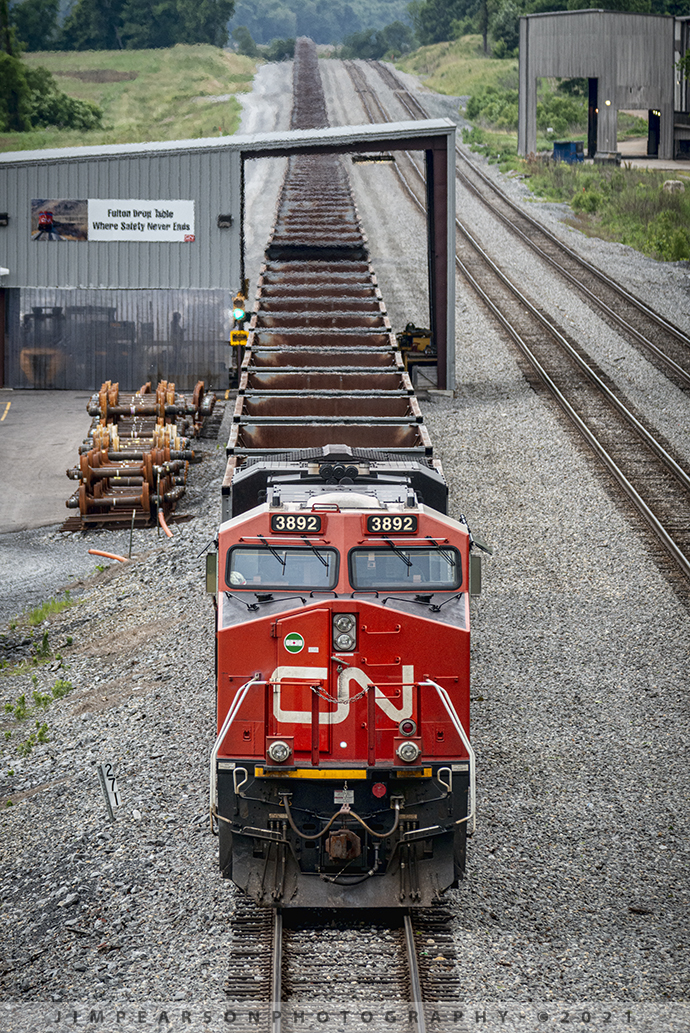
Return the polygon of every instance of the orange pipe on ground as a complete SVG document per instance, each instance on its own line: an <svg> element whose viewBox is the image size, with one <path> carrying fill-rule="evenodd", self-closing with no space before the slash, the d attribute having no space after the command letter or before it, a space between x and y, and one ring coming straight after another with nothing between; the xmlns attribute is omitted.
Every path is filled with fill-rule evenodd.
<svg viewBox="0 0 690 1033"><path fill-rule="evenodd" d="M158 518L161 526L167 537L172 538L173 536L172 532L169 529L166 522L162 511L159 511Z"/></svg>
<svg viewBox="0 0 690 1033"><path fill-rule="evenodd" d="M119 555L93 549L89 549L88 552L89 554L103 557L122 562L128 562L127 558Z"/></svg>

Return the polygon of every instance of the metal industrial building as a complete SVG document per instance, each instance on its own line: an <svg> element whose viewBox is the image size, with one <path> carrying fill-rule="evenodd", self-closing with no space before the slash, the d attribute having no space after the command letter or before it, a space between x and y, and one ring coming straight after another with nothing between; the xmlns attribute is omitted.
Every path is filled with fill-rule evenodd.
<svg viewBox="0 0 690 1033"><path fill-rule="evenodd" d="M578 10L564 12L526 15L520 19L518 154L525 155L536 152L537 80L541 77L583 78L589 79L589 113L588 156L605 161L617 161L617 119L619 110L646 110L648 114L648 156L666 159L690 155L690 120L688 116L688 86L674 67L688 48L688 19L602 10Z"/></svg>
<svg viewBox="0 0 690 1033"><path fill-rule="evenodd" d="M323 151L342 153L405 149L425 151L427 169L430 307L439 353L439 387L454 383L454 124L447 119L412 122L182 141L0 154L0 386L19 388L43 387L95 390L104 379L118 380L122 389L135 390L148 380L172 379L181 390L190 389L199 378L214 388L227 385L231 299L244 277L243 238L243 179L246 159Z"/></svg>

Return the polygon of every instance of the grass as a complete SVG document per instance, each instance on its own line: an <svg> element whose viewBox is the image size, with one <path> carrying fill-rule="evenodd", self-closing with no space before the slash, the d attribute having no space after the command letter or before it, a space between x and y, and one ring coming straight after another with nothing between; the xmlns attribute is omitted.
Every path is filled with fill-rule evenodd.
<svg viewBox="0 0 690 1033"><path fill-rule="evenodd" d="M442 94L453 96L468 96L483 86L512 84L512 88L517 88L518 76L518 63L515 58L497 59L485 56L482 49L482 37L478 35L466 35L455 41L423 47L396 62L396 66L402 70L416 75L423 79L426 86Z"/></svg>
<svg viewBox="0 0 690 1033"><path fill-rule="evenodd" d="M572 225L591 236L621 242L657 259L667 261L690 260L690 176L684 193L671 194L661 189L669 173L659 171L584 164L572 165L540 161L526 161L518 157L516 132L518 63L515 59L496 59L484 56L479 35L422 48L397 62L399 69L418 75L429 88L446 95L475 97L469 108L476 109L474 127L462 130L463 141L474 151L484 155L490 163L497 163L503 172L518 171L530 179L530 185L536 197L570 204L573 210ZM537 136L537 151L552 152L554 139L587 139L586 107L582 99L565 98L556 80L542 79L539 85L540 130ZM620 112L618 119L618 139L647 136L646 120ZM552 134L546 133L546 126L556 126Z"/></svg>
<svg viewBox="0 0 690 1033"><path fill-rule="evenodd" d="M73 98L95 102L103 108L103 129L89 132L49 129L22 133L0 134L1 151L187 139L235 133L239 124L240 105L235 95L250 88L255 68L251 59L207 45L178 45L170 49L152 50L30 53L22 56L30 66L43 66L57 77L59 88ZM202 98L232 94L227 101L215 103Z"/></svg>
<svg viewBox="0 0 690 1033"><path fill-rule="evenodd" d="M662 189L669 172L661 170L612 166L552 164L535 161L526 164L532 191L541 198L569 203L574 213L572 224L589 235L622 242L649 256L665 261L690 260L690 177L684 177L686 188L684 193L670 193Z"/></svg>
<svg viewBox="0 0 690 1033"><path fill-rule="evenodd" d="M32 694L33 706L28 702L24 693L20 694L15 702L7 702L4 707L5 713L12 716L16 721L21 722L41 711L46 711L52 702L62 699L70 693L74 687L69 680L58 678L50 691L44 693L40 692L37 686L37 679L35 674L32 678L33 689ZM18 755L25 758L29 756L35 745L49 741L48 724L35 718L35 730L30 733L27 738L17 744L16 749ZM12 730L6 730L4 734L5 740L10 740L12 736Z"/></svg>
<svg viewBox="0 0 690 1033"><path fill-rule="evenodd" d="M37 627L43 623L48 617L59 613L68 608L75 605L75 601L71 598L69 590L66 590L63 599L58 599L52 598L29 612L28 617L28 623L33 627Z"/></svg>

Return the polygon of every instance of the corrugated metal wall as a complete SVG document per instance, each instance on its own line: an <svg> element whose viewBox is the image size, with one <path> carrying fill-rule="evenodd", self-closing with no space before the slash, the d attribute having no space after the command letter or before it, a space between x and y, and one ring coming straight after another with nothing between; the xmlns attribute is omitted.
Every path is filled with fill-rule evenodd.
<svg viewBox="0 0 690 1033"><path fill-rule="evenodd" d="M536 80L541 77L578 77L599 79L599 110L597 148L598 152L615 152L617 144L617 108L659 109L662 113L662 135L658 157L672 158L673 141L674 61L674 21L673 17L594 10L522 16L520 30L520 87L518 141L518 153L525 154L536 150Z"/></svg>
<svg viewBox="0 0 690 1033"><path fill-rule="evenodd" d="M229 344L231 293L219 290L103 290L21 289L6 290L5 385L14 388L96 390L104 380L119 381L122 390L135 390L148 380L172 379L181 390L191 389L199 378L209 387L224 389L227 385L227 367L231 357Z"/></svg>
<svg viewBox="0 0 690 1033"><path fill-rule="evenodd" d="M7 287L182 288L233 288L240 281L241 225L241 160L239 150L224 150L134 154L85 158L75 156L75 151L56 159L54 152L42 159L18 161L0 157L0 208L9 214L9 226L0 229L1 262L11 270L4 282ZM92 199L193 200L195 204L195 242L53 241L31 239L31 199ZM221 230L216 223L219 214L232 214L232 227Z"/></svg>

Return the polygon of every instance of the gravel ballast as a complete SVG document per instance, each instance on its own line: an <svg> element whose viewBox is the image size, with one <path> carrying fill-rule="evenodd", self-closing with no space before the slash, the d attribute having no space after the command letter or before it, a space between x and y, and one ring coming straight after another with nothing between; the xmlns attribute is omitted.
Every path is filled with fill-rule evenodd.
<svg viewBox="0 0 690 1033"><path fill-rule="evenodd" d="M467 879L448 898L467 1001L486 1004L491 1027L498 1002L549 1006L537 1028L556 1029L556 1002L591 1003L600 1021L607 1005L632 1008L633 1028L663 1031L687 1028L688 782L688 610L654 560L646 536L549 400L526 384L512 348L462 282L458 280L456 397L431 396L422 408L451 488L453 514L466 513L472 529L496 549L484 566L483 595L473 602L472 735L478 758L478 825L469 846ZM236 893L217 873L216 842L207 828L208 758L214 735L212 603L204 594L202 551L216 534L230 404L217 442L202 442L204 461L192 469L181 509L194 519L175 525L171 541L151 531L134 531L133 562L99 571L65 562L58 530L35 532L42 553L54 548L51 595L60 569L82 575L70 588L76 603L33 632L37 644L47 630L52 662L0 679L1 705L51 691L58 678L70 681L74 690L20 722L4 712L0 785L2 837L0 985L4 1002L16 1002L0 1028L29 1030L23 1004L172 1002L177 1007L223 1006L227 939ZM353 187L393 326L423 318L426 285L424 223L384 166L353 166ZM666 313L680 322L688 314L687 273L588 239L581 247L612 276L656 284ZM332 124L363 120L341 63L321 62ZM252 107L252 130L282 125L292 66L267 66L265 123ZM96 771L99 761L117 762L122 803L115 822L108 821ZM277 176L265 165L265 189L253 189L247 218L271 222ZM49 739L22 759L16 751L37 722L47 724ZM13 659L31 650L21 623L4 640ZM127 554L128 532L99 535L96 547ZM688 420L686 398L672 396L680 419ZM653 1009L678 1004L674 1019ZM37 600L13 595L17 610ZM496 229L495 247L507 247Z"/></svg>

